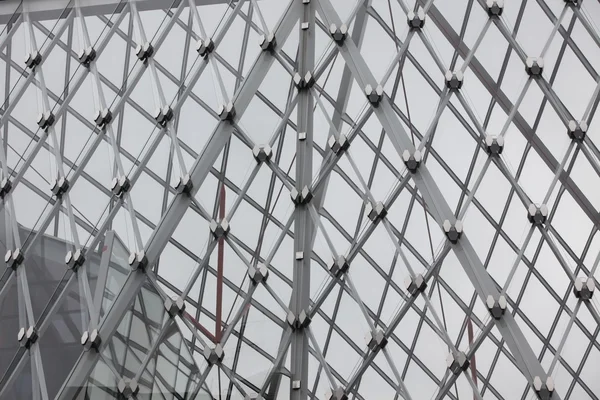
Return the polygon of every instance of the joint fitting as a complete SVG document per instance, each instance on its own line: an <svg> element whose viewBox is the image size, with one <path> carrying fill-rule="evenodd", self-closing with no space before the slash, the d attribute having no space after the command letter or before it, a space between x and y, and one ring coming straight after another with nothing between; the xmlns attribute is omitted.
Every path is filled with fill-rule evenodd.
<svg viewBox="0 0 600 400"><path fill-rule="evenodd" d="M463 225L461 220L457 220L453 225L449 220L445 220L443 224L443 228L446 235L448 239L452 244L456 244L462 235L463 231Z"/></svg>
<svg viewBox="0 0 600 400"><path fill-rule="evenodd" d="M143 44L139 44L136 48L136 55L139 60L143 62L146 62L154 53L154 49L153 45L149 42L147 42Z"/></svg>
<svg viewBox="0 0 600 400"><path fill-rule="evenodd" d="M502 15L504 7L504 0L487 0L486 4L487 8L488 15L491 17L499 17Z"/></svg>
<svg viewBox="0 0 600 400"><path fill-rule="evenodd" d="M407 15L407 19L408 25L411 30L419 30L423 28L424 27L425 19L425 15L423 9L419 9L416 13L414 11L410 11Z"/></svg>
<svg viewBox="0 0 600 400"><path fill-rule="evenodd" d="M540 57L535 58L533 57L529 57L526 61L526 65L525 67L527 74L535 78L539 77L542 75L544 64L544 60Z"/></svg>
<svg viewBox="0 0 600 400"><path fill-rule="evenodd" d="M55 179L51 188L52 193L58 198L60 197L68 191L69 187L69 182L66 178L62 177L63 178Z"/></svg>
<svg viewBox="0 0 600 400"><path fill-rule="evenodd" d="M291 311L288 313L287 320L288 324L294 329L292 330L297 330L305 328L309 326L311 322L311 318L305 310L302 310L297 318Z"/></svg>
<svg viewBox="0 0 600 400"><path fill-rule="evenodd" d="M128 259L128 263L133 271L138 270L145 271L148 265L148 259L144 251L143 251L136 252L132 252L129 257Z"/></svg>
<svg viewBox="0 0 600 400"><path fill-rule="evenodd" d="M455 72L447 71L445 75L445 81L446 87L450 90L458 90L462 88L463 84L464 76L462 72L460 71Z"/></svg>
<svg viewBox="0 0 600 400"><path fill-rule="evenodd" d="M326 400L348 400L348 397L344 391L344 389L340 387L334 389L330 389L326 392L325 397Z"/></svg>
<svg viewBox="0 0 600 400"><path fill-rule="evenodd" d="M190 194L193 187L193 184L191 178L189 174L185 174L187 175L180 177L180 178L175 188L175 189L178 194Z"/></svg>
<svg viewBox="0 0 600 400"><path fill-rule="evenodd" d="M99 333L98 329L93 329L91 332L87 331L84 332L81 338L81 345L84 346L84 351L88 351L91 349L98 351L102 341Z"/></svg>
<svg viewBox="0 0 600 400"><path fill-rule="evenodd" d="M81 49L78 54L78 59L82 66L87 67L86 68L90 66L91 62L95 60L97 55L96 51L93 47L89 47L85 49Z"/></svg>
<svg viewBox="0 0 600 400"><path fill-rule="evenodd" d="M216 239L218 239L225 236L230 230L230 226L227 220L228 219L223 219L219 222L215 221L217 220L212 220L210 224L210 228L211 232Z"/></svg>
<svg viewBox="0 0 600 400"><path fill-rule="evenodd" d="M587 122L583 121L578 122L573 120L568 123L568 134L571 139L575 141L582 142L585 138L588 127Z"/></svg>
<svg viewBox="0 0 600 400"><path fill-rule="evenodd" d="M45 130L46 130L53 125L55 121L55 117L53 113L50 111L45 111L47 112L40 113L36 122L40 129Z"/></svg>
<svg viewBox="0 0 600 400"><path fill-rule="evenodd" d="M298 192L298 191L295 187L291 189L290 196L292 200L296 206L309 204L308 203L312 200L313 196L313 195L308 186L304 186L304 187L301 192Z"/></svg>
<svg viewBox="0 0 600 400"><path fill-rule="evenodd" d="M333 276L338 277L346 273L349 269L349 264L345 256L340 256L335 260L333 260L329 267L329 271Z"/></svg>
<svg viewBox="0 0 600 400"><path fill-rule="evenodd" d="M497 320L501 319L505 312L507 307L507 301L505 295L500 295L497 300L493 295L488 295L486 301L486 305L492 317Z"/></svg>
<svg viewBox="0 0 600 400"><path fill-rule="evenodd" d="M501 136L495 137L497 136L487 135L485 139L485 144L488 155L493 156L498 156L503 153L504 142L504 138Z"/></svg>
<svg viewBox="0 0 600 400"><path fill-rule="evenodd" d="M387 212L388 212L385 206L382 202L381 203L380 201L375 204L369 204L368 206L369 208L368 217L373 223L377 223L381 220L387 216Z"/></svg>
<svg viewBox="0 0 600 400"><path fill-rule="evenodd" d="M272 148L267 144L267 145L258 146L258 145L255 146L252 151L253 155L255 159L258 163L266 162L270 160L273 154Z"/></svg>
<svg viewBox="0 0 600 400"><path fill-rule="evenodd" d="M456 354L450 353L447 357L447 365L449 369L453 374L458 375L462 372L468 369L470 363L466 356L464 352L459 352Z"/></svg>
<svg viewBox="0 0 600 400"><path fill-rule="evenodd" d="M167 124L173 117L173 112L172 108L168 105L163 106L165 107L160 108L160 107L155 110L154 118L159 125L163 127L167 125Z"/></svg>
<svg viewBox="0 0 600 400"><path fill-rule="evenodd" d="M65 257L65 264L71 269L75 270L81 266L85 263L85 251L82 249L77 249L74 251L70 250Z"/></svg>
<svg viewBox="0 0 600 400"><path fill-rule="evenodd" d="M10 269L16 270L17 267L22 264L24 260L24 256L23 251L19 248L14 249L16 250L8 250L5 254L5 262Z"/></svg>
<svg viewBox="0 0 600 400"><path fill-rule="evenodd" d="M130 179L126 176L122 176L120 177L114 177L111 186L111 190L114 195L121 198L124 193L128 192L131 187Z"/></svg>
<svg viewBox="0 0 600 400"><path fill-rule="evenodd" d="M121 378L117 385L117 389L121 399L125 399L136 398L134 397L139 391L139 386L136 379L132 379L130 380Z"/></svg>
<svg viewBox="0 0 600 400"><path fill-rule="evenodd" d="M349 148L350 144L350 143L345 135L342 134L341 133L337 139L333 136L330 136L328 140L328 144L331 149L336 155L340 155L341 154Z"/></svg>
<svg viewBox="0 0 600 400"><path fill-rule="evenodd" d="M249 268L248 273L250 278L255 285L260 284L258 283L264 282L268 279L269 273L268 267L264 264L260 263L256 267L252 266Z"/></svg>
<svg viewBox="0 0 600 400"><path fill-rule="evenodd" d="M207 347L209 346L204 347L203 353L204 357L209 364L212 365L219 363L223 360L224 356L224 353L223 348L221 344L216 344L214 348Z"/></svg>
<svg viewBox="0 0 600 400"><path fill-rule="evenodd" d="M212 39L210 38L206 38L208 39L202 39L198 40L196 47L196 50L200 56L205 58L211 53L214 51L215 45Z"/></svg>
<svg viewBox="0 0 600 400"><path fill-rule="evenodd" d="M0 198L4 199L10 192L12 188L12 182L9 178L5 178L1 181L0 186Z"/></svg>
<svg viewBox="0 0 600 400"><path fill-rule="evenodd" d="M595 290L595 282L594 278L590 277L588 278L580 277L575 279L574 286L574 294L576 298L583 300L591 300Z"/></svg>
<svg viewBox="0 0 600 400"><path fill-rule="evenodd" d="M18 335L18 341L20 345L28 349L36 342L39 337L37 330L34 326L30 326L30 327L26 329L23 327L19 330Z"/></svg>
<svg viewBox="0 0 600 400"><path fill-rule="evenodd" d="M384 332L380 329L376 329L370 332L365 336L365 340L368 347L371 351L376 352L383 348L388 344L388 340L385 336Z"/></svg>
<svg viewBox="0 0 600 400"><path fill-rule="evenodd" d="M302 77L297 71L294 75L293 79L296 86L298 90L302 90L309 89L314 85L315 81L315 79L311 72L310 71L306 73L304 77Z"/></svg>
<svg viewBox="0 0 600 400"><path fill-rule="evenodd" d="M31 52L26 56L25 63L28 68L32 69L39 65L42 61L42 57L38 50L35 53Z"/></svg>
<svg viewBox="0 0 600 400"><path fill-rule="evenodd" d="M180 297L169 298L165 299L164 304L165 311L170 315L171 319L177 315L182 315L185 309L185 304L184 300Z"/></svg>
<svg viewBox="0 0 600 400"><path fill-rule="evenodd" d="M339 45L343 44L346 38L348 32L348 28L346 24L341 24L339 27L335 24L331 24L329 28L329 32L334 41Z"/></svg>
<svg viewBox="0 0 600 400"><path fill-rule="evenodd" d="M414 278L409 276L405 280L405 285L407 290L412 296L416 296L420 293L424 292L427 286L427 283L422 275L423 274L416 274Z"/></svg>
<svg viewBox="0 0 600 400"><path fill-rule="evenodd" d="M411 154L409 150L405 150L402 154L402 158L406 167L411 173L415 173L418 169L420 165L422 158L421 152L418 150L416 150Z"/></svg>
<svg viewBox="0 0 600 400"><path fill-rule="evenodd" d="M366 96L368 100L374 107L378 107L383 97L383 95L384 91L382 86L377 84L377 88L373 88L369 83L368 85L366 85L364 90Z"/></svg>
<svg viewBox="0 0 600 400"><path fill-rule="evenodd" d="M236 115L236 111L234 106L232 102L227 103L229 104L222 105L219 107L218 114L221 121L233 121L233 120Z"/></svg>
<svg viewBox="0 0 600 400"><path fill-rule="evenodd" d="M273 51L277 45L276 40L274 33L270 33L266 35L265 34L261 35L259 44L260 44L261 49L264 51Z"/></svg>
<svg viewBox="0 0 600 400"><path fill-rule="evenodd" d="M551 399L554 392L554 382L552 377L548 376L545 382L541 381L543 380L538 376L536 376L533 381L533 386L535 391L537 395L540 400L547 400Z"/></svg>
<svg viewBox="0 0 600 400"><path fill-rule="evenodd" d="M537 225L542 225L546 222L548 214L548 209L545 204L539 205L534 204L530 204L528 208L528 219L532 224Z"/></svg>
<svg viewBox="0 0 600 400"><path fill-rule="evenodd" d="M103 128L112 121L112 112L107 108L103 109L105 110L98 110L95 115L94 120L96 124L99 128Z"/></svg>

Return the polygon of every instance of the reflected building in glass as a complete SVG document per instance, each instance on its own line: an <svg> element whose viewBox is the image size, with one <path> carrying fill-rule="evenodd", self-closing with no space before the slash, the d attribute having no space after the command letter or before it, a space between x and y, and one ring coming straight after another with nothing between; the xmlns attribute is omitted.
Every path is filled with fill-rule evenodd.
<svg viewBox="0 0 600 400"><path fill-rule="evenodd" d="M0 400L193 399L227 400L470 399L598 399L600 391L600 311L595 289L600 253L600 135L595 118L600 96L600 2L590 0L108 0L5 0L0 3L0 209L0 252L6 254L0 272Z"/></svg>

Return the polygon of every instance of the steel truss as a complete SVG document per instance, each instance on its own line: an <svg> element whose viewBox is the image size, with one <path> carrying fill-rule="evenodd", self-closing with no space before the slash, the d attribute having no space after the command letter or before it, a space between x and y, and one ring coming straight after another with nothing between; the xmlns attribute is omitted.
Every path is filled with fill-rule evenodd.
<svg viewBox="0 0 600 400"><path fill-rule="evenodd" d="M139 399L150 393L175 393L185 398L309 399L422 398L487 398L598 399L598 384L585 371L597 372L589 355L599 351L600 307L593 295L600 256L597 238L600 216L594 192L585 187L600 176L600 152L594 118L600 97L598 66L585 53L600 48L599 8L582 1L545 0L514 2L471 0L451 7L432 0L372 2L361 0L342 5L332 0L288 0L280 16L272 15L265 1L245 0L218 5L221 18L215 25L206 14L205 1L126 1L52 0L0 5L0 58L5 64L5 100L0 112L1 207L5 222L6 267L0 279L0 310L16 286L16 319L23 330L7 368L0 369L0 399L8 398L23 379L30 379L33 399L75 399L96 394ZM74 330L82 336L81 353L56 391L47 382L51 365L43 346L66 302L75 297L82 307ZM35 310L28 256L48 234L66 242L66 272L41 315ZM116 235L127 236L128 261L118 288L111 287L111 255L104 254L98 267L85 258L85 253L117 246ZM576 87L565 91L560 67L569 56L591 83L588 98L575 103ZM533 45L520 35L534 6L547 29ZM490 36L505 52L498 74L489 70ZM103 60L115 56L114 43L123 44L121 83ZM182 41L180 71L175 72L163 54L173 54L175 32ZM277 122L271 136L258 131L255 120L270 115ZM25 120L23 111L33 95L37 102L38 121ZM64 84L56 84L55 53L65 58ZM26 65L13 59L19 36L25 37ZM563 221L576 213L589 232L575 230ZM224 245L228 262L214 267L213 251ZM81 96L86 96L97 113L92 119L82 113ZM272 86L283 75L285 101L277 100ZM160 197L159 217L147 213L149 198ZM111 185L97 171L104 148L109 159L105 169ZM373 54L373 34L392 47ZM132 146L130 117L134 122L143 146ZM421 95L432 101L426 113L413 106ZM445 123L456 126L455 148L449 145ZM144 322L144 347L133 327L135 318ZM248 374L247 362L267 370L257 378ZM495 268L498 252L510 252L511 261ZM104 197L82 201L80 186ZM154 300L164 304L156 320L149 318ZM269 327L261 333L252 332L252 317ZM176 265L192 263L182 284ZM233 172L249 159L251 163L241 180ZM240 45L237 63L231 60L232 40ZM516 90L510 83L518 69L523 76ZM211 303L215 277L218 283L216 308ZM165 359L178 372L170 382ZM483 232L491 232L491 244L481 245ZM86 203L96 201L101 212L91 212ZM466 161L463 172L449 154ZM242 37L232 37L237 25L244 25ZM575 334L585 347L573 351ZM85 140L73 139L73 123ZM219 212L225 192L232 200ZM117 348L133 356L126 364ZM260 224L251 223L251 213L260 214ZM368 290L383 281L383 293ZM50 192L40 188L40 181L53 185ZM260 36L260 46L251 45L251 36ZM231 311L222 319L224 299ZM489 99L484 119L478 114ZM22 238L22 225L33 232ZM541 314L550 327L539 327ZM540 183L531 181L539 167ZM189 123L195 112L202 122ZM217 323L214 335L206 327ZM165 172L156 167L164 159ZM343 191L348 205L335 191Z"/></svg>

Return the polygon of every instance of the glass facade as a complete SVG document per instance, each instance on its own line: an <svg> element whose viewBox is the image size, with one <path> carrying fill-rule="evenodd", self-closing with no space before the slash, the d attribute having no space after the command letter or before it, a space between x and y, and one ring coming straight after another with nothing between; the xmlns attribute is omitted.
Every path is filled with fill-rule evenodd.
<svg viewBox="0 0 600 400"><path fill-rule="evenodd" d="M598 399L600 391L600 305L594 295L600 254L600 138L594 116L600 99L600 2L591 0L0 0L0 171L0 251L5 253L5 267L0 267L0 399L293 399L478 399Z"/></svg>

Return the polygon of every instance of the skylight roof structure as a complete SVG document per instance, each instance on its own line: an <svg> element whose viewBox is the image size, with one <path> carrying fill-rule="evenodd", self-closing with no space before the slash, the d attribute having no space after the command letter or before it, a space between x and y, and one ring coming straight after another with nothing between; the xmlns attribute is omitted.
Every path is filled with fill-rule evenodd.
<svg viewBox="0 0 600 400"><path fill-rule="evenodd" d="M600 3L594 0L238 0L7 0L0 3L0 53L2 105L0 109L0 246L7 266L0 268L0 399L408 399L597 399L600 392L600 303L595 295L600 257L600 134L594 119L600 98Z"/></svg>

